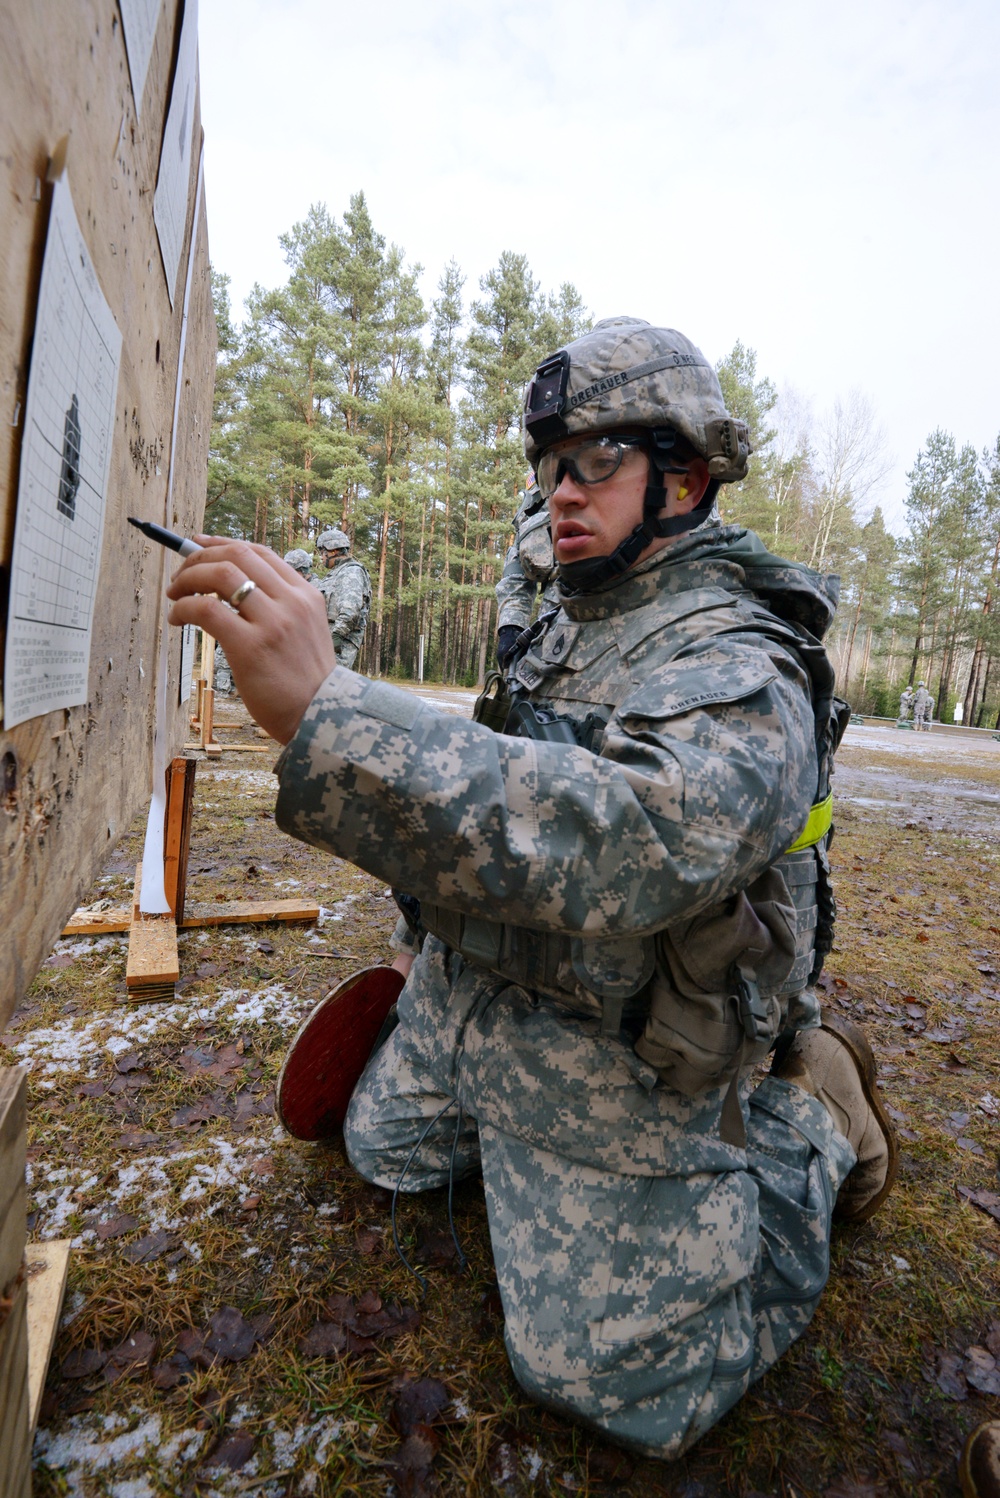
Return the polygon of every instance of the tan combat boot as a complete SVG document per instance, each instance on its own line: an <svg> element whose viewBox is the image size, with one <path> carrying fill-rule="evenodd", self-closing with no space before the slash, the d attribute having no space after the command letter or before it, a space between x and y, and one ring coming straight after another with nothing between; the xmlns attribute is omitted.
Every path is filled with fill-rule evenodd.
<svg viewBox="0 0 1000 1498"><path fill-rule="evenodd" d="M836 1013L821 1011L821 1028L798 1032L789 1050L773 1070L773 1075L803 1088L825 1105L838 1132L845 1136L857 1154L857 1162L839 1190L834 1215L842 1220L860 1222L872 1216L889 1193L897 1173L898 1151L892 1126L877 1091L875 1057L861 1028Z"/></svg>
<svg viewBox="0 0 1000 1498"><path fill-rule="evenodd" d="M985 1422L973 1431L967 1440L960 1463L960 1478L963 1495L967 1498L1000 1498L1000 1418Z"/></svg>

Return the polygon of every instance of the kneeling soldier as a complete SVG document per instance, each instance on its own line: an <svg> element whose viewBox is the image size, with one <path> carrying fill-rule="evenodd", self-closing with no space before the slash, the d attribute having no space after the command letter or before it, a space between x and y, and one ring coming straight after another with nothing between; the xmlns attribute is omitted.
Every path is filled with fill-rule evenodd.
<svg viewBox="0 0 1000 1498"><path fill-rule="evenodd" d="M223 542L186 562L171 587L174 621L218 626L251 709L284 742L277 816L284 830L352 861L413 897L405 903L420 949L398 1002L399 1023L361 1075L344 1126L349 1157L367 1180L412 1193L481 1170L512 1366L521 1385L542 1403L644 1453L672 1458L696 1441L807 1327L828 1275L831 1216L866 1219L890 1191L897 1155L863 1034L819 1009L813 986L831 941L833 910L827 859L830 763L842 720L822 639L835 611L836 586L807 568L772 556L752 533L719 523L717 485L744 477L749 453L746 428L726 412L716 376L700 351L678 332L619 317L603 323L538 367L525 404L525 448L548 504L563 604L520 643L507 671L512 706L504 734L438 711L405 691L334 668L311 622L309 655L302 646L308 592L251 549ZM230 596L243 574L258 581L240 620L200 592ZM775 1049L771 1074L755 1088L750 1068ZM294 639L302 669L282 670Z"/></svg>

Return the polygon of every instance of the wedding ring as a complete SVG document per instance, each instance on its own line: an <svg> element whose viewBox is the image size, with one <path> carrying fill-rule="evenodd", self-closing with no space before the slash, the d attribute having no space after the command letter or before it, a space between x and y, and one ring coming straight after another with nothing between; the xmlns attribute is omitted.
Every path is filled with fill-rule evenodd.
<svg viewBox="0 0 1000 1498"><path fill-rule="evenodd" d="M241 604L256 587L256 583L252 580L248 578L234 591L229 600L231 606L238 611Z"/></svg>

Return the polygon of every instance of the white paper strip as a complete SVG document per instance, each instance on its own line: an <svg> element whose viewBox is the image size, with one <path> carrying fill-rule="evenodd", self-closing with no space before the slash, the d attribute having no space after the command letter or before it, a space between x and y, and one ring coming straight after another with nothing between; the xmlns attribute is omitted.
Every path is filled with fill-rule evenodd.
<svg viewBox="0 0 1000 1498"><path fill-rule="evenodd" d="M167 691L170 635L170 627L165 617L162 622L156 688L156 714L153 753L153 790L146 830L142 866L142 885L140 895L140 912L148 914L164 914L170 910L164 887L163 845L166 802L165 788L167 764ZM186 277L179 345L164 518L164 525L169 527L172 516L172 497L181 400L183 389L183 373L190 298L203 193L203 151L200 156ZM171 567L164 565L164 578L168 576Z"/></svg>
<svg viewBox="0 0 1000 1498"><path fill-rule="evenodd" d="M198 66L198 16L196 0L185 0L184 15L169 109L164 130L154 202L154 217L171 305L174 301L186 225L192 153Z"/></svg>
<svg viewBox="0 0 1000 1498"><path fill-rule="evenodd" d="M124 31L126 50L137 118L141 115L141 109L146 79L161 8L161 0L118 0Z"/></svg>

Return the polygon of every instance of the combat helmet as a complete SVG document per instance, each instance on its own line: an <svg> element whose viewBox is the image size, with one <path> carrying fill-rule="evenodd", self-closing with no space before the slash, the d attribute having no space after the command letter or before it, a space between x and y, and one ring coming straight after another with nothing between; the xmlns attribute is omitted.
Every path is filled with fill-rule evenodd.
<svg viewBox="0 0 1000 1498"><path fill-rule="evenodd" d="M317 549L325 551L350 551L351 543L347 534L338 528L328 528L319 535L316 542Z"/></svg>
<svg viewBox="0 0 1000 1498"><path fill-rule="evenodd" d="M738 481L746 476L751 449L747 424L727 412L717 375L700 350L677 330L655 327L641 319L621 316L607 319L539 364L528 388L524 408L524 445L527 458L534 468L547 447L581 433L617 433L636 428L648 430L650 470L642 521L609 558L594 558L559 568L564 583L576 588L592 588L627 570L654 538L680 534L704 522L711 513L719 483ZM705 460L711 478L705 494L691 513L660 519L665 502L664 473L684 473L692 451Z"/></svg>
<svg viewBox="0 0 1000 1498"><path fill-rule="evenodd" d="M304 576L308 576L312 566L312 559L308 552L300 548L294 548L285 553L283 560Z"/></svg>

